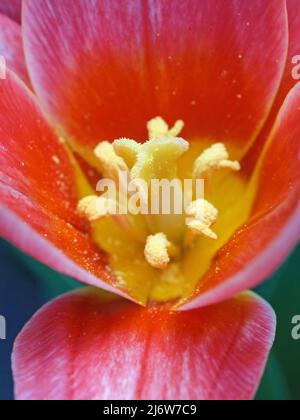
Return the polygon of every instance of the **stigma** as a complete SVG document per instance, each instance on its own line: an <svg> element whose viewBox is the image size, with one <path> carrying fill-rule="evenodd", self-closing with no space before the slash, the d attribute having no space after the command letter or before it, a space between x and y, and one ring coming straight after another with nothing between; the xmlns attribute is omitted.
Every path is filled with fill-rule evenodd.
<svg viewBox="0 0 300 420"><path fill-rule="evenodd" d="M114 215L113 210L119 207L118 196L114 198L106 194L85 197L78 203L78 212L90 222L94 223L105 218L111 218L123 228L132 234L143 248L145 261L153 268L167 273L175 264L179 267L181 258L197 241L199 237L212 241L217 240L218 236L212 228L219 218L219 211L213 204L203 198L194 198L193 193L186 204L181 215L171 211L169 215L159 212L154 214L150 212L143 214L130 214L130 205L128 205L128 213ZM94 150L94 154L97 159L104 177L120 183L120 173L125 173L129 180L140 185L140 181L147 186L154 180L166 180L171 181L178 180L181 158L188 152L190 144L179 135L184 127L184 122L178 119L171 129L161 117L156 117L148 122L148 140L142 144L132 139L123 138L117 139L112 143L106 141L100 142ZM239 171L241 167L239 162L231 160L226 146L222 143L216 143L202 152L195 160L191 169L194 181L220 169ZM143 190L138 201L149 200L149 193ZM133 194L129 190L127 200L134 198ZM143 226L143 233L140 235L140 226Z"/></svg>
<svg viewBox="0 0 300 420"><path fill-rule="evenodd" d="M148 122L147 126L148 130L148 136L151 141L151 139L160 138L174 138L178 136L180 134L184 127L184 122L181 120L177 120L172 128L170 129L167 123L160 117L156 117Z"/></svg>

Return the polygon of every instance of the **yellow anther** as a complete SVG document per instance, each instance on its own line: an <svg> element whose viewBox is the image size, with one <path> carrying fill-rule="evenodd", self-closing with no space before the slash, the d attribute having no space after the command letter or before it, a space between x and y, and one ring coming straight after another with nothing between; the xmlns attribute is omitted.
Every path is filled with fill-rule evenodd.
<svg viewBox="0 0 300 420"><path fill-rule="evenodd" d="M194 234L198 235L202 234L207 237L215 240L219 237L211 230L211 226L215 223L218 217L218 211L212 204L202 198L191 203L188 207L186 212L188 216L186 220L186 225Z"/></svg>
<svg viewBox="0 0 300 420"><path fill-rule="evenodd" d="M78 204L77 210L81 215L85 217L90 221L95 221L104 217L116 211L116 204L114 200L103 197L93 196L89 196L82 199Z"/></svg>
<svg viewBox="0 0 300 420"><path fill-rule="evenodd" d="M125 138L120 138L122 139L115 140L113 144L114 149L117 155L121 157L126 163L129 168L132 168L136 162L138 154L142 145L134 140L129 139Z"/></svg>
<svg viewBox="0 0 300 420"><path fill-rule="evenodd" d="M222 168L226 168L230 169L234 171L239 171L241 168L239 161L233 161L229 160L229 154L224 144L222 143L217 143L212 146L204 151L197 159L194 164L194 170L193 174L194 178L199 178L208 171L215 169Z"/></svg>
<svg viewBox="0 0 300 420"><path fill-rule="evenodd" d="M177 137L180 133L184 127L184 122L181 120L176 121L176 122L172 128L170 130L168 124L160 117L156 117L148 122L147 126L148 130L149 139L162 138L170 138Z"/></svg>
<svg viewBox="0 0 300 420"><path fill-rule="evenodd" d="M189 143L181 138L155 138L141 145L138 153L136 162L131 171L131 175L132 179L141 178L148 182L152 179L174 179L177 175L177 161L189 148Z"/></svg>
<svg viewBox="0 0 300 420"><path fill-rule="evenodd" d="M148 236L144 252L147 262L153 267L161 270L166 269L170 261L172 256L177 256L178 252L176 247L169 241L164 233L160 233Z"/></svg>
<svg viewBox="0 0 300 420"><path fill-rule="evenodd" d="M111 179L116 179L116 178L120 172L125 172L129 170L123 158L117 155L112 144L108 142L102 142L95 148L94 153L100 162L103 173L104 176Z"/></svg>

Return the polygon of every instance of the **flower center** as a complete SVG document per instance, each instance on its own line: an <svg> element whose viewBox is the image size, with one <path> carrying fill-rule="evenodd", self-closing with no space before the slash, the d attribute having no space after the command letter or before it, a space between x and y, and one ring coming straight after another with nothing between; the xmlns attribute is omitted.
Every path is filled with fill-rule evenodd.
<svg viewBox="0 0 300 420"><path fill-rule="evenodd" d="M141 280L140 275L147 278L143 296L139 293L139 301L151 299L160 300L167 300L176 298L183 294L185 278L183 264L186 254L196 247L199 237L209 241L218 241L218 234L212 229L219 217L219 211L215 205L203 196L199 196L199 191L203 192L201 180L209 181L216 172L235 172L240 170L239 162L230 160L228 151L223 143L217 143L203 150L193 158L192 164L186 162L190 152L190 144L179 136L184 126L184 122L179 119L171 129L162 118L156 117L147 124L149 140L143 144L124 138L116 140L112 143L103 141L95 148L94 153L99 163L106 188L100 195L94 195L83 198L78 205L78 212L92 223L94 240L110 254L121 284L127 289ZM131 255L121 250L121 246L133 248ZM107 181L114 183L114 188L110 185ZM185 177L190 173L191 179Z"/></svg>

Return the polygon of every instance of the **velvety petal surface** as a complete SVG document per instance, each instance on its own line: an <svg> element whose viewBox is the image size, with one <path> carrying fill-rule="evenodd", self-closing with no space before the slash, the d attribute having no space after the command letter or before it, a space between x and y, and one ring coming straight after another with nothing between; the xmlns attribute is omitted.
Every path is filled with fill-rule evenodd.
<svg viewBox="0 0 300 420"><path fill-rule="evenodd" d="M1 200L0 209L0 235L11 242L25 252L55 269L84 282L114 291L112 287L103 281L113 283L114 277L106 267L106 256L100 253L90 241L86 233L86 228L75 212L78 201L78 193L74 168L65 149L57 138L43 117L32 94L16 76L9 72L7 79L0 81L0 193Z"/></svg>
<svg viewBox="0 0 300 420"><path fill-rule="evenodd" d="M22 21L21 20L21 10L22 0L0 0L0 13L4 14L8 16L12 19L18 22Z"/></svg>
<svg viewBox="0 0 300 420"><path fill-rule="evenodd" d="M217 302L245 289L252 288L265 279L282 263L300 239L300 126L299 122L300 114L300 82L291 91L287 97L281 109L266 148L257 166L253 181L258 182L258 188L253 210L250 219L242 228L238 230L230 241L217 255L209 271L200 282L197 289L192 297L192 301L183 308L189 309Z"/></svg>
<svg viewBox="0 0 300 420"><path fill-rule="evenodd" d="M15 22L6 16L0 14L0 56L5 57L6 65L11 69L29 85L29 79L26 67L23 49L22 40L21 27Z"/></svg>
<svg viewBox="0 0 300 420"><path fill-rule="evenodd" d="M64 296L42 308L25 327L16 341L13 358L16 398L21 399L65 399L69 400L86 399L208 399L248 399L253 397L257 389L274 336L275 318L273 310L263 301L252 294L244 294L231 300L215 306L181 313L172 313L151 308L146 309L124 300L105 298L93 290L82 290Z"/></svg>
<svg viewBox="0 0 300 420"><path fill-rule="evenodd" d="M47 111L58 124L83 145L93 146L101 139L112 139L125 136L142 140L146 138L145 124L148 120L159 114L171 123L181 117L187 125L183 135L188 138L222 140L236 151L236 156L241 155L254 139L266 118L278 88L284 67L287 50L287 20L285 0L264 1L256 0L249 2L242 0L155 0L147 1L141 0L111 1L69 0L32 0L24 2L23 17L25 47L30 74L36 91Z"/></svg>

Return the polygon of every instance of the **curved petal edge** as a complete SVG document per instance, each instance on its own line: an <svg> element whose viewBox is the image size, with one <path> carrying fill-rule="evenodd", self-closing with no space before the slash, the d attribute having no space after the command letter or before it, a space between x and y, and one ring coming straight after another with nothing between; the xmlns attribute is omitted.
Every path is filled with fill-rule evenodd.
<svg viewBox="0 0 300 420"><path fill-rule="evenodd" d="M265 364L274 339L276 322L273 310L264 301L252 294L246 293L218 305L186 312L169 312L152 308L142 308L128 301L101 295L92 288L63 296L42 308L25 327L15 342L13 357L13 366L16 398L22 400L42 399L51 400L116 400L149 399L190 400L246 400L254 397L264 370Z"/></svg>

